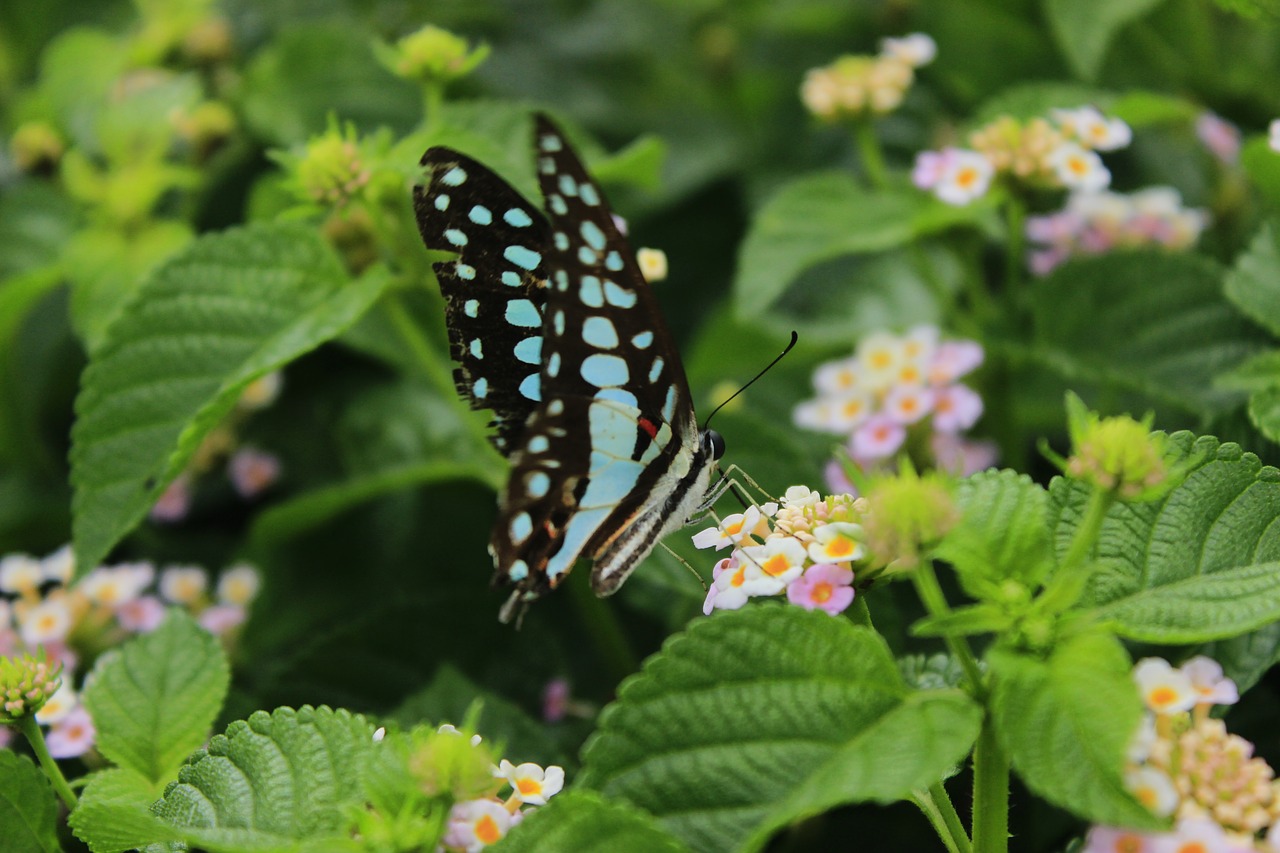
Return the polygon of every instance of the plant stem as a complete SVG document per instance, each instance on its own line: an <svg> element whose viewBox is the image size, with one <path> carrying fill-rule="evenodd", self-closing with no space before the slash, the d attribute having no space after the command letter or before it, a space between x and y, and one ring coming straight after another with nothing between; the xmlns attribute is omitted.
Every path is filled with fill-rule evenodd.
<svg viewBox="0 0 1280 853"><path fill-rule="evenodd" d="M408 349L414 356L423 373L441 393L450 399L454 393L454 383L448 370L441 362L409 313L400 295L390 291L383 299L383 304L390 320Z"/></svg>
<svg viewBox="0 0 1280 853"><path fill-rule="evenodd" d="M972 846L947 793L941 783L937 783L928 789L913 791L910 799L923 813L950 853L970 853Z"/></svg>
<svg viewBox="0 0 1280 853"><path fill-rule="evenodd" d="M424 117L423 128L427 131L433 131L439 123L440 112L444 101L444 85L436 80L425 83L424 100Z"/></svg>
<svg viewBox="0 0 1280 853"><path fill-rule="evenodd" d="M1021 313L1021 307L1025 301L1022 289L1022 273L1024 266L1026 205L1016 193L1009 193L1005 208L1008 237L1005 282L1007 303L1011 310L1010 317L1018 317Z"/></svg>
<svg viewBox="0 0 1280 853"><path fill-rule="evenodd" d="M1082 563L1096 544L1107 512L1114 501L1114 493L1094 487L1083 517L1076 531L1069 548L1061 563L1062 569L1071 569Z"/></svg>
<svg viewBox="0 0 1280 853"><path fill-rule="evenodd" d="M984 719L979 738L973 753L974 781L973 814L973 849L979 853L1005 853L1008 848L1009 761L998 741L992 716L988 713Z"/></svg>
<svg viewBox="0 0 1280 853"><path fill-rule="evenodd" d="M887 170L880 145L875 133L873 123L869 120L859 120L854 125L854 135L861 163L869 185L872 189L883 190L888 186Z"/></svg>
<svg viewBox="0 0 1280 853"><path fill-rule="evenodd" d="M632 649L614 610L594 594L585 578L585 573L578 573L584 576L571 575L568 586L576 608L585 627L591 636L593 647L604 660L615 682L639 670L640 661Z"/></svg>
<svg viewBox="0 0 1280 853"><path fill-rule="evenodd" d="M933 616L940 617L949 614L950 610L930 561L922 560L920 564L910 573L918 594L928 613ZM951 654L960 664L965 673L972 694L980 698L986 693L980 668L969 644L963 637L948 637L943 638Z"/></svg>
<svg viewBox="0 0 1280 853"><path fill-rule="evenodd" d="M54 790L69 811L73 811L78 804L78 800L56 762L49 753L41 730L33 714L27 714L20 718L18 724L20 730L29 742L41 767L49 779Z"/></svg>

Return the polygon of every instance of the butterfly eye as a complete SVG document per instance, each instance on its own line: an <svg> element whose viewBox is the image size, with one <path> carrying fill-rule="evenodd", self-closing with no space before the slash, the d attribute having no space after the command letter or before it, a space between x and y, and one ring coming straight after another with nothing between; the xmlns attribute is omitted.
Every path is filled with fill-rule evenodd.
<svg viewBox="0 0 1280 853"><path fill-rule="evenodd" d="M712 460L719 460L725 452L726 446L723 438L717 431L708 429L703 434L703 447L705 452L709 454Z"/></svg>

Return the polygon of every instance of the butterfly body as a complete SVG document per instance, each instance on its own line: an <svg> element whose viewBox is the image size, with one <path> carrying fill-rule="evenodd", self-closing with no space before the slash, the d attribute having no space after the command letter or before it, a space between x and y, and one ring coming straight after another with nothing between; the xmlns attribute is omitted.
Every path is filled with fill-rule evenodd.
<svg viewBox="0 0 1280 853"><path fill-rule="evenodd" d="M543 116L535 117L535 152L545 211L537 211L486 167L449 148L431 148L421 160L430 180L415 190L415 210L427 247L458 252L459 258L434 265L444 299L457 386L473 407L493 410L494 445L511 459L511 473L501 494L490 546L495 565L495 583L516 587L501 616L505 620L530 601L560 584L580 555L593 559L592 586L599 596L613 593L663 536L686 524L713 495L712 476L724 445L714 432L699 429L678 353L664 326L655 299L602 194L557 128Z"/></svg>

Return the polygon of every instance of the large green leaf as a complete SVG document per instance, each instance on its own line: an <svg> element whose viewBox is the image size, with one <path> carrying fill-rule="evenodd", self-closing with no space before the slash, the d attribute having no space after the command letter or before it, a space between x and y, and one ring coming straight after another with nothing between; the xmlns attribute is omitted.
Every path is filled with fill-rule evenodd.
<svg viewBox="0 0 1280 853"><path fill-rule="evenodd" d="M231 724L224 735L214 736L207 747L192 755L152 811L179 830L189 844L216 853L238 853L250 850L309 851L343 838L350 810L365 802L359 774L373 746L373 726L362 717L348 712L305 706L297 710L282 708L269 714L263 711Z"/></svg>
<svg viewBox="0 0 1280 853"><path fill-rule="evenodd" d="M959 208L946 205L917 190L895 189L872 192L858 185L848 173L810 174L783 187L758 212L740 251L734 290L735 313L742 318L758 318L777 301L801 273L825 261L847 255L879 252L905 245L916 237L979 221L989 209L981 203Z"/></svg>
<svg viewBox="0 0 1280 853"><path fill-rule="evenodd" d="M1077 635L1056 647L1047 659L1007 649L994 649L986 656L993 675L992 709L1000 739L1020 777L1033 792L1089 821L1110 825L1155 828L1160 822L1126 790L1122 775L1127 747L1137 730L1144 710L1130 674L1131 663L1126 651L1114 637L1100 632Z"/></svg>
<svg viewBox="0 0 1280 853"><path fill-rule="evenodd" d="M155 271L86 368L76 406L78 418L72 433L73 536L79 572L88 571L137 523L171 480L178 475L207 432L230 410L247 384L336 336L358 318L380 294L389 277L379 269L352 283L334 254L313 230L300 225L258 225L201 238Z"/></svg>
<svg viewBox="0 0 1280 853"><path fill-rule="evenodd" d="M150 807L158 798L154 782L134 771L121 768L111 768L91 774L75 811L69 816L69 823L78 838L88 844L93 853L122 853L153 843L179 840L181 834L152 814Z"/></svg>
<svg viewBox="0 0 1280 853"><path fill-rule="evenodd" d="M0 849L10 853L55 853L61 849L57 839L58 804L51 786L41 771L25 756L20 756L8 749L0 749Z"/></svg>
<svg viewBox="0 0 1280 853"><path fill-rule="evenodd" d="M942 779L967 753L977 734L981 711L962 692L950 690L913 693L906 687L883 640L872 632L828 615L792 607L763 605L695 621L687 632L673 639L619 690L619 699L603 714L598 732L585 751L581 784L629 801L655 815L666 829L699 851L760 849L774 829L839 805L861 801L891 802Z"/></svg>
<svg viewBox="0 0 1280 853"><path fill-rule="evenodd" d="M1274 223L1264 223L1251 242L1248 249L1239 255L1225 281L1225 295L1245 314L1275 335L1280 336L1280 248L1277 244L1278 235Z"/></svg>
<svg viewBox="0 0 1280 853"><path fill-rule="evenodd" d="M679 853L690 849L660 828L649 815L621 802L611 802L590 791L570 791L554 798L523 821L492 849L494 853L540 853L544 851L572 851L576 853Z"/></svg>
<svg viewBox="0 0 1280 853"><path fill-rule="evenodd" d="M137 637L121 647L100 656L86 682L84 700L98 731L97 747L105 757L155 783L170 779L183 759L203 742L220 708L229 682L229 665L217 639L197 625L182 611L173 609L158 630Z"/></svg>
<svg viewBox="0 0 1280 853"><path fill-rule="evenodd" d="M1113 505L1104 522L1094 557L1105 567L1091 579L1087 604L1125 636L1168 643L1186 643L1225 639L1264 627L1280 618L1280 473L1236 445L1182 432L1168 438L1180 457L1198 460L1183 482L1157 502ZM1050 487L1050 515L1059 554L1068 547L1088 502L1088 490L1079 483L1058 478ZM1256 678L1255 665L1271 656L1252 643L1232 646L1248 654L1249 662L1221 661L1233 674ZM1273 631L1265 641L1275 646Z"/></svg>
<svg viewBox="0 0 1280 853"><path fill-rule="evenodd" d="M1159 5L1164 0L1044 0L1044 10L1060 48L1077 75L1086 80L1094 80L1100 70L1108 48L1116 34L1124 25L1145 15Z"/></svg>
<svg viewBox="0 0 1280 853"><path fill-rule="evenodd" d="M1221 295L1222 268L1198 255L1151 252L1100 255L1064 264L1035 286L1034 298L1037 344L1033 354L1069 379L1084 379L1118 389L1137 391L1156 401L1208 414L1240 403L1241 393L1214 387L1214 377L1264 348L1266 338L1233 310Z"/></svg>

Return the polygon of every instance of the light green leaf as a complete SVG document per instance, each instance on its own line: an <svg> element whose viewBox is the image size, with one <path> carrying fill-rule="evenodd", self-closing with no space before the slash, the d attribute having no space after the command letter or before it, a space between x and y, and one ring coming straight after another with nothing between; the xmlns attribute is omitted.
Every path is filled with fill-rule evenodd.
<svg viewBox="0 0 1280 853"><path fill-rule="evenodd" d="M740 252L734 291L735 309L739 317L758 317L777 301L802 272L826 261L846 255L878 252L902 246L916 237L979 221L988 211L982 203L961 207L948 206L919 191L900 189L870 192L860 187L848 173L810 174L783 187L758 212Z"/></svg>
<svg viewBox="0 0 1280 853"><path fill-rule="evenodd" d="M1004 608L993 604L982 603L974 605L958 607L944 614L924 617L911 625L911 635L926 637L955 636L966 636L985 633L995 633L1005 630L1013 624L1015 617Z"/></svg>
<svg viewBox="0 0 1280 853"><path fill-rule="evenodd" d="M1227 298L1246 315L1275 335L1280 336L1280 249L1277 245L1277 232L1274 223L1264 223L1252 240L1248 249L1238 256L1224 283L1224 288Z"/></svg>
<svg viewBox="0 0 1280 853"><path fill-rule="evenodd" d="M1275 387L1257 392L1250 397L1248 411L1251 422L1257 427L1260 432L1272 441L1280 442L1280 387Z"/></svg>
<svg viewBox="0 0 1280 853"><path fill-rule="evenodd" d="M1115 92L1077 83L1050 81L1014 83L981 103L969 125L976 127L984 125L1002 116L1009 116L1022 121L1038 117L1048 119L1050 110L1060 108L1068 109L1091 105L1109 113L1110 106L1116 98Z"/></svg>
<svg viewBox="0 0 1280 853"><path fill-rule="evenodd" d="M282 708L272 713L256 712L246 721L233 722L224 734L213 737L208 747L192 755L152 811L180 831L187 843L215 853L255 850L316 851L344 839L349 810L364 803L359 773L373 747L373 726L360 715L305 706L297 710Z"/></svg>
<svg viewBox="0 0 1280 853"><path fill-rule="evenodd" d="M1240 163L1258 191L1271 205L1280 205L1280 156L1270 146L1267 136L1261 135L1247 140L1242 147Z"/></svg>
<svg viewBox="0 0 1280 853"><path fill-rule="evenodd" d="M180 833L157 818L149 808L160 797L154 783L134 771L121 768L113 768L93 773L79 799L79 805L69 818L69 823L78 838L85 842L94 853L122 853L152 844L178 840Z"/></svg>
<svg viewBox="0 0 1280 853"><path fill-rule="evenodd" d="M1233 369L1218 376L1217 381L1220 386L1240 391L1255 392L1280 387L1280 350L1271 350L1255 356L1241 363Z"/></svg>
<svg viewBox="0 0 1280 853"><path fill-rule="evenodd" d="M165 487L180 473L207 433L231 410L243 389L251 382L336 336L364 312L385 287L389 277L379 268L352 283L334 254L312 229L299 225L274 224L253 226L204 237L156 270L86 368L76 406L78 418L72 432L73 536L79 572L89 571L143 516Z"/></svg>
<svg viewBox="0 0 1280 853"><path fill-rule="evenodd" d="M846 621L792 607L762 605L698 620L647 662L641 674L625 682L584 753L585 769L578 783L628 801L655 815L663 827L698 851L757 849L777 827L841 804L862 801L890 802L939 780L967 753L977 734L981 710L957 690L911 694L880 636Z"/></svg>
<svg viewBox="0 0 1280 853"><path fill-rule="evenodd" d="M1205 257L1183 253L1138 252L1110 254L1067 262L1037 284L1034 290L1037 343L1032 355L1067 378L1097 382L1109 388L1137 391L1157 402L1175 405L1195 412L1210 413L1238 405L1241 394L1214 386L1214 377L1265 348L1265 336L1236 313L1221 295L1222 268Z"/></svg>
<svg viewBox="0 0 1280 853"><path fill-rule="evenodd" d="M1218 571L1141 590L1094 611L1100 619L1106 620L1118 633L1131 639L1164 644L1183 644L1231 637L1263 627L1280 619L1280 562L1269 562Z"/></svg>
<svg viewBox="0 0 1280 853"><path fill-rule="evenodd" d="M1142 90L1133 90L1119 96L1106 107L1107 114L1121 119L1134 128L1140 128L1163 124L1176 124L1191 123L1203 111L1203 106L1185 98L1158 92Z"/></svg>
<svg viewBox="0 0 1280 853"><path fill-rule="evenodd" d="M997 732L1019 776L1034 793L1082 818L1099 824L1157 829L1161 823L1127 791L1122 778L1126 749L1140 722L1143 711L1140 698L1130 675L1131 661L1117 639L1105 633L1079 634L1056 647L1047 660L1009 649L995 648L987 656L994 682L992 705Z"/></svg>
<svg viewBox="0 0 1280 853"><path fill-rule="evenodd" d="M649 815L622 802L610 801L592 792L575 790L566 792L549 801L547 805L537 809L491 849L495 853L540 853L544 851L571 851L579 853L681 853L690 849L660 828Z"/></svg>
<svg viewBox="0 0 1280 853"><path fill-rule="evenodd" d="M62 849L57 840L58 803L48 780L29 758L18 755L9 749L0 749L0 849L8 853L57 853Z"/></svg>
<svg viewBox="0 0 1280 853"><path fill-rule="evenodd" d="M1161 4L1162 0L1044 0L1044 11L1061 50L1076 74L1086 80L1094 80L1100 70L1108 48L1118 31L1130 22L1144 16Z"/></svg>
<svg viewBox="0 0 1280 853"><path fill-rule="evenodd" d="M83 699L95 722L98 733L97 745L102 754L119 766L134 771L155 783L170 778L184 758L204 741L224 699L229 682L229 666L219 641L199 626L184 612L173 608L160 627L100 656L87 679Z"/></svg>

